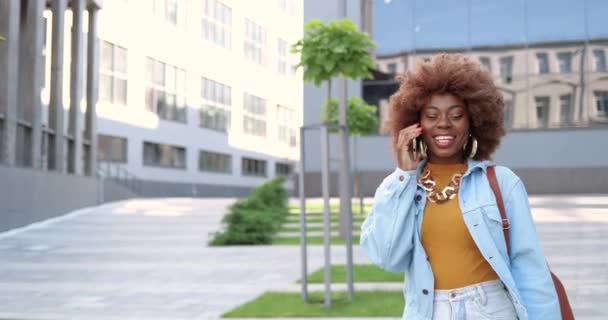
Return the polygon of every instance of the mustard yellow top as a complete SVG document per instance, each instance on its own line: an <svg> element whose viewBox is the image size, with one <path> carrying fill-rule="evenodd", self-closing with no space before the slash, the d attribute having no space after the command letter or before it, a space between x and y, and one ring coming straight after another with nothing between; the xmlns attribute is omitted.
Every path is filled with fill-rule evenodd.
<svg viewBox="0 0 608 320"><path fill-rule="evenodd" d="M486 281L499 279L497 275L481 254L470 234L465 224L459 204L458 195L452 199L441 204L437 204L427 201L425 206L421 232L422 244L429 258L435 279L435 289L451 289L463 287ZM450 181L454 173L464 173L467 168L465 164L457 164L443 165L427 163L426 168L431 169L431 175L437 184L438 190L442 190Z"/></svg>

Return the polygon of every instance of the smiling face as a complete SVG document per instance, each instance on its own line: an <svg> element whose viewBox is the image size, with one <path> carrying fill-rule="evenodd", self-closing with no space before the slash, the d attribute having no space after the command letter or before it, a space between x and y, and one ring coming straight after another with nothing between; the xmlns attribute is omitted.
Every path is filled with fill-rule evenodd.
<svg viewBox="0 0 608 320"><path fill-rule="evenodd" d="M451 94L434 94L421 110L420 121L423 132L422 136L424 141L428 147L428 156L431 163L445 164L462 163L464 159L463 152L463 147L468 139L470 126L469 117L464 102L459 98Z"/></svg>

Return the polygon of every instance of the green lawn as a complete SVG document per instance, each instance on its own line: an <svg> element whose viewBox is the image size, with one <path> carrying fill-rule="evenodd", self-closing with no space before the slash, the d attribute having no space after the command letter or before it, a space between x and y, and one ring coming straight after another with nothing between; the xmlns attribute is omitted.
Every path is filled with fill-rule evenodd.
<svg viewBox="0 0 608 320"><path fill-rule="evenodd" d="M404 279L404 273L395 273L383 270L376 266L371 264L358 264L353 266L354 282L402 282ZM345 265L331 265L331 279L332 283L346 283L346 269ZM324 269L320 267L320 269L308 275L308 283L324 283Z"/></svg>
<svg viewBox="0 0 608 320"><path fill-rule="evenodd" d="M306 219L307 223L321 223L324 221L322 216L318 217L310 217ZM299 217L288 217L285 221L285 223L298 223L300 222ZM353 217L352 221L355 223L358 222L362 222L366 219L364 217L360 217L356 216L357 217ZM333 222L338 223L339 221L339 217L335 216L330 217L330 222Z"/></svg>
<svg viewBox="0 0 608 320"><path fill-rule="evenodd" d="M293 227L295 228L288 227L290 228L283 228L278 231L281 232L299 232L301 228L297 227ZM321 227L307 227L307 231L314 232L319 231L323 231L323 228ZM338 231L338 229L337 224L336 226L332 226L331 229L333 231Z"/></svg>
<svg viewBox="0 0 608 320"><path fill-rule="evenodd" d="M282 237L280 238L274 238L272 245L300 245L300 237ZM312 245L323 245L323 237L319 236L307 237L307 244ZM345 244L346 242L339 237L331 237L330 242L333 245ZM358 245L360 241L358 236L353 236L353 244Z"/></svg>
<svg viewBox="0 0 608 320"><path fill-rule="evenodd" d="M321 203L317 203L319 204L308 204L306 205L307 211L321 211L324 209L324 205ZM353 201L352 204L352 211L358 213L360 210L360 206L358 202ZM291 213L292 212L299 212L300 206L298 205L293 205L288 207ZM339 204L330 204L330 210L334 211L338 211L339 209ZM372 205L370 204L364 204L363 208L365 212L366 211L370 211L368 210L371 209Z"/></svg>
<svg viewBox="0 0 608 320"><path fill-rule="evenodd" d="M265 293L254 300L237 307L221 317L399 317L403 314L404 303L402 291L356 291L353 301L349 301L345 292L332 292L332 308L324 308L324 292L309 292L309 303L304 303L301 299L300 293L269 292Z"/></svg>
<svg viewBox="0 0 608 320"><path fill-rule="evenodd" d="M322 213L324 212L306 212L306 217L311 218L322 218L324 214ZM296 219L295 218L299 219L300 215L300 213L293 213L293 212L288 215L289 219L290 218ZM362 215L357 212L353 212L353 216L354 218L359 217L363 217L364 219L367 215L367 212ZM331 216L335 216L335 217L339 216L339 212L330 212Z"/></svg>

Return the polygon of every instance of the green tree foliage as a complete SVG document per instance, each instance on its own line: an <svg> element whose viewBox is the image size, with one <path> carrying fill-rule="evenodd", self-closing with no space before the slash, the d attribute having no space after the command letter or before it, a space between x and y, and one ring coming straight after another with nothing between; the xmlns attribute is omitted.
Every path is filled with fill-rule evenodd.
<svg viewBox="0 0 608 320"><path fill-rule="evenodd" d="M368 105L361 97L351 96L348 101L347 110L347 126L351 134L358 135L364 135L374 133L378 122L378 118L376 112L377 107L373 105ZM338 99L330 98L324 107L323 116L323 121L329 124L338 125L339 121Z"/></svg>
<svg viewBox="0 0 608 320"><path fill-rule="evenodd" d="M300 62L297 67L304 67L304 81L314 83L317 87L324 81L329 81L333 78L340 75L350 79L370 78L371 74L369 70L375 66L370 50L377 47L367 33L358 32L356 24L348 19L341 19L332 21L327 24L318 19L314 19L305 25L305 34L303 38L293 45L291 51L300 55Z"/></svg>

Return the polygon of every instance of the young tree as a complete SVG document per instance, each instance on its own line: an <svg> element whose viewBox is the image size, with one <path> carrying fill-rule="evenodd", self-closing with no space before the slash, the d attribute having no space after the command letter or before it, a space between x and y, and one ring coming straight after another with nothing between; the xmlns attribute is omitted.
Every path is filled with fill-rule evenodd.
<svg viewBox="0 0 608 320"><path fill-rule="evenodd" d="M317 18L306 24L304 37L292 46L291 52L300 55L300 63L296 66L304 68L304 81L314 83L318 88L323 82L327 82L327 104L331 105L331 84L332 78L340 76L350 79L372 78L371 70L375 65L371 52L376 46L367 33L359 32L357 26L348 19L341 19L332 21L327 24ZM352 224L342 222L345 212L347 221L350 221L350 208L341 207L340 214L340 233L346 232L347 242L347 266L349 299L353 297L352 254ZM343 180L344 174L348 175L348 154L344 146L341 150L341 158L346 165L342 164L340 172L340 190L341 199L346 198L349 204L348 176ZM330 306L329 283L328 278L326 276L326 306ZM350 129L348 115L346 121L339 124L345 124ZM339 114L346 114L341 105ZM340 139L345 147L347 139ZM346 137L343 131L341 137ZM328 273L329 266L325 265Z"/></svg>

